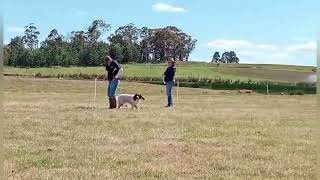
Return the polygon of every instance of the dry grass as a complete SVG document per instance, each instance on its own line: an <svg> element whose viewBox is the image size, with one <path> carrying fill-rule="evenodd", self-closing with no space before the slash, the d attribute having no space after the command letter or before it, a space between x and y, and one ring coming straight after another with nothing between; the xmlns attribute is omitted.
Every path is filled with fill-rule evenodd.
<svg viewBox="0 0 320 180"><path fill-rule="evenodd" d="M291 179L315 179L316 155L316 141L314 136L316 119L316 101L315 96L272 96L267 100L267 96L256 94L239 94L235 91L218 91L197 89L181 88L179 101L174 109L165 109L164 87L154 85L122 82L120 92L139 92L145 96L146 100L137 112L130 109L112 110L105 110L105 82L98 82L98 107L92 110L93 82L66 80L15 78L6 78L7 84L5 88L5 117L8 123L4 132L5 148L5 169L8 179L193 179Z"/></svg>
<svg viewBox="0 0 320 180"><path fill-rule="evenodd" d="M294 71L290 69L271 69L263 68L265 69L259 68L217 68L217 70L216 71L222 74L227 74L237 76L245 77L249 77L257 79L258 78L262 79L275 81L290 82L306 82L310 76L317 74L313 72L304 72Z"/></svg>

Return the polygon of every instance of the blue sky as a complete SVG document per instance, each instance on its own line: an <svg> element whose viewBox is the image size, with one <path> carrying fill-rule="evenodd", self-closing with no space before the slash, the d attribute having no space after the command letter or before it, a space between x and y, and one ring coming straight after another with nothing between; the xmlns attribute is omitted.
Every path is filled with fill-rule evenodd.
<svg viewBox="0 0 320 180"><path fill-rule="evenodd" d="M84 30L94 19L102 19L111 24L112 28L105 36L111 33L120 26L132 23L139 27L146 26L152 28L170 25L176 26L191 35L198 40L196 47L189 59L199 61L209 61L216 50L222 53L226 51L234 50L240 58L240 62L247 63L264 63L310 65L316 65L316 39L320 32L319 24L320 0L281 0L277 1L263 0L182 0L98 0L85 1L75 0L57 0L53 1L35 0L24 1L18 0L4 0L1 6L4 18L4 39L7 44L13 36L23 34L24 26L33 21L39 29L41 34L39 38L44 39L52 28L57 28L59 32L65 35L74 30Z"/></svg>

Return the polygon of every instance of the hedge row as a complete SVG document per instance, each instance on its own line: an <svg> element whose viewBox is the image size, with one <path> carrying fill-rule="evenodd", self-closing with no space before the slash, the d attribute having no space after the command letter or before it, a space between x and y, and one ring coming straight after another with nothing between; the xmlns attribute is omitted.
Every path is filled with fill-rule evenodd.
<svg viewBox="0 0 320 180"><path fill-rule="evenodd" d="M178 78L179 86L183 87L202 88L214 89L227 90L250 89L260 93L266 93L266 88L268 83L269 91L271 93L276 93L299 94L316 94L316 84L304 83L303 82L299 83L270 82L255 81L247 80L249 81L232 80L228 80L218 78L214 79L202 78L193 78ZM97 78L99 80L104 80L106 75L102 74L85 74L81 73L77 74L67 74L47 75L43 75L40 73L38 73L33 76L43 78L51 78L49 77L72 79L93 79ZM122 79L126 81L142 82L156 84L162 84L162 77L126 77L126 76ZM20 76L22 75L16 74L10 74L10 76Z"/></svg>
<svg viewBox="0 0 320 180"><path fill-rule="evenodd" d="M219 81L215 82L208 83L204 82L179 82L179 86L181 87L202 88L210 89L225 90L236 90L245 89L252 90L259 93L263 93L266 94L267 92L267 85L268 83L268 87L269 93L281 93L293 95L294 94L302 95L303 94L316 94L316 86L311 84L301 83L293 84L285 83L263 82L245 82L233 83L230 81L223 81L217 82ZM151 82L149 83L156 84L162 84L162 82L158 81L160 82Z"/></svg>

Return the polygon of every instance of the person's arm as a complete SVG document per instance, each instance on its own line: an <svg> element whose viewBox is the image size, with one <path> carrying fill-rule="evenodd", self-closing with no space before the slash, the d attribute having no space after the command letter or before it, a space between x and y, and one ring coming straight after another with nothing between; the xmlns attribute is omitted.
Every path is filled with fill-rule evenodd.
<svg viewBox="0 0 320 180"><path fill-rule="evenodd" d="M175 78L176 68L173 68L173 80L175 84Z"/></svg>
<svg viewBox="0 0 320 180"><path fill-rule="evenodd" d="M123 68L120 68L118 71L118 72L115 76L116 79L120 79L123 75Z"/></svg>
<svg viewBox="0 0 320 180"><path fill-rule="evenodd" d="M113 61L112 64L114 68L112 74L113 74L113 78L118 78L115 76L117 76L121 68L121 67L117 62Z"/></svg>
<svg viewBox="0 0 320 180"><path fill-rule="evenodd" d="M163 84L166 84L165 79L168 69L166 69L166 70L163 74Z"/></svg>
<svg viewBox="0 0 320 180"><path fill-rule="evenodd" d="M106 72L104 80L107 81L108 79L109 72L109 68L107 67L108 65L105 66Z"/></svg>

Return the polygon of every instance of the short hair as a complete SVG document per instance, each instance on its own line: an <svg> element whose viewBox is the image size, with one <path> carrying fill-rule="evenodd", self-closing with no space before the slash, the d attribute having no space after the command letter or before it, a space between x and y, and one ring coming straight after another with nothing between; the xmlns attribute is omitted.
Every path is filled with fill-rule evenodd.
<svg viewBox="0 0 320 180"><path fill-rule="evenodd" d="M106 61L111 60L112 60L114 59L110 57L112 56L106 56Z"/></svg>

